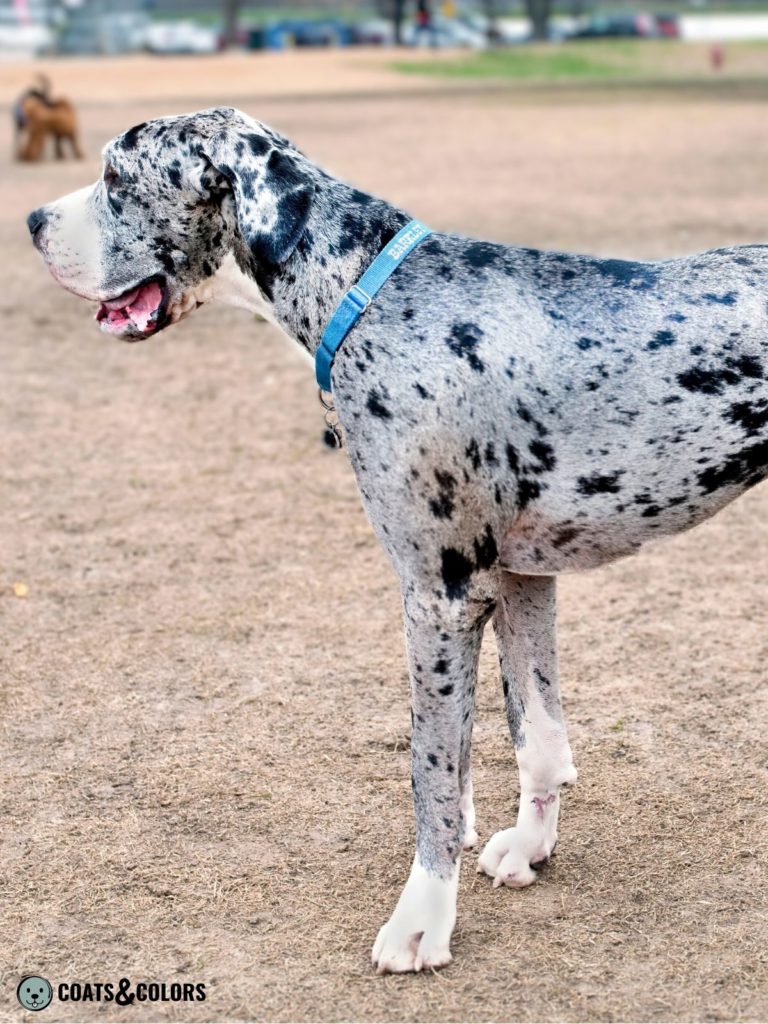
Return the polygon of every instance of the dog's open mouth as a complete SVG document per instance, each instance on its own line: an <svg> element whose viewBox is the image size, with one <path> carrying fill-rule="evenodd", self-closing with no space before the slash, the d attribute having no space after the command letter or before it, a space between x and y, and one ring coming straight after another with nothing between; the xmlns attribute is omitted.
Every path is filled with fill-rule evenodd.
<svg viewBox="0 0 768 1024"><path fill-rule="evenodd" d="M163 281L155 278L148 280L112 299L102 302L96 314L96 318L102 330L115 335L133 338L142 338L148 336L162 327L167 305L167 290Z"/></svg>

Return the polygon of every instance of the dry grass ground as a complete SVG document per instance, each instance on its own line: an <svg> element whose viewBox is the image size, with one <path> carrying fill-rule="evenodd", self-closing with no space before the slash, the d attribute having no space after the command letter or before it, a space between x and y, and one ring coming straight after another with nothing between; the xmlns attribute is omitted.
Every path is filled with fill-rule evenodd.
<svg viewBox="0 0 768 1024"><path fill-rule="evenodd" d="M395 579L367 527L345 457L320 446L321 415L308 365L267 327L236 311L210 308L148 344L127 347L104 339L89 323L89 309L47 279L24 233L25 211L95 177L98 149L113 133L149 116L234 98L336 172L405 206L436 227L529 244L652 257L768 236L768 121L763 103L665 94L476 95L397 100L244 102L230 77L160 103L127 94L82 107L87 163L13 167L2 139L2 355L0 545L2 827L0 838L0 1018L24 1019L14 997L19 975L34 971L57 981L190 980L208 985L205 1004L140 1006L53 1003L46 1020L686 1021L768 1019L766 887L766 707L768 488L760 486L704 527L605 570L562 580L560 633L565 697L580 780L564 801L559 852L534 888L494 892L465 857L453 965L437 976L375 978L368 950L408 871L413 837L409 787L407 686ZM479 826L483 838L513 820L517 784L490 639L483 656L474 750ZM173 94L159 61L151 84L160 96ZM26 598L13 596L14 580L29 586Z"/></svg>

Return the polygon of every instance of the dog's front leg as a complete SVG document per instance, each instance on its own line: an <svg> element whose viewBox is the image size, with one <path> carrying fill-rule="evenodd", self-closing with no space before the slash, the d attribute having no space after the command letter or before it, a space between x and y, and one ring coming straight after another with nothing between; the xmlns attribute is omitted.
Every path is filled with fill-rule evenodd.
<svg viewBox="0 0 768 1024"><path fill-rule="evenodd" d="M411 873L389 922L379 931L371 957L379 973L413 971L446 965L451 959L449 944L456 918L456 901L462 844L475 837L466 818L472 800L469 778L469 755L478 657L485 619L466 606L454 607L458 602L441 603L433 594L408 590L403 598L412 693L412 781L417 827L416 851Z"/></svg>
<svg viewBox="0 0 768 1024"><path fill-rule="evenodd" d="M491 876L496 886L525 887L538 877L531 865L548 859L557 840L560 789L563 784L575 782L576 776L561 707L556 648L555 578L526 576L504 573L502 577L502 600L498 603L493 620L499 654L508 722L517 757L520 779L520 802L516 826L497 833L487 843L478 861L478 870Z"/></svg>

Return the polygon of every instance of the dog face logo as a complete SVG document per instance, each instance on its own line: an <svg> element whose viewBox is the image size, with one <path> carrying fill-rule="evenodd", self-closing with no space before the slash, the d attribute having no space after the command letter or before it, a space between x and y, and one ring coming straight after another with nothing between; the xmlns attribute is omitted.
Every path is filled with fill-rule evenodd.
<svg viewBox="0 0 768 1024"><path fill-rule="evenodd" d="M17 989L17 998L22 1007L28 1010L37 1011L44 1009L51 1003L53 996L52 987L46 979L39 976L28 976L23 978Z"/></svg>

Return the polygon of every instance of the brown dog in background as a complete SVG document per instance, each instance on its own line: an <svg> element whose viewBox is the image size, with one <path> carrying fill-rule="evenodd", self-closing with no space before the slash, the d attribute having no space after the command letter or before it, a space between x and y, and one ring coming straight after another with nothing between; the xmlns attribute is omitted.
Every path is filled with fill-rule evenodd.
<svg viewBox="0 0 768 1024"><path fill-rule="evenodd" d="M77 118L72 104L67 99L52 99L50 93L50 81L42 74L37 76L37 82L19 98L14 108L14 116L16 131L16 159L24 161L38 161L43 157L46 137L53 136L56 159L65 158L64 141L68 142L73 156L79 159L83 157L78 138Z"/></svg>

